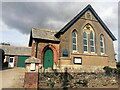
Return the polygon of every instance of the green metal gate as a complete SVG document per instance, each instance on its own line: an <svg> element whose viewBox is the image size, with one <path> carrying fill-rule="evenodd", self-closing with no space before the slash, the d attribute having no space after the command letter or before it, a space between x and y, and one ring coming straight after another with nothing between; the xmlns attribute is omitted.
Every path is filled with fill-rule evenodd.
<svg viewBox="0 0 120 90"><path fill-rule="evenodd" d="M25 67L25 60L29 58L28 56L18 56L17 67Z"/></svg>
<svg viewBox="0 0 120 90"><path fill-rule="evenodd" d="M53 68L53 61L54 55L53 57L53 52L49 47L45 52L44 57L44 61L43 65L46 70L48 67Z"/></svg>

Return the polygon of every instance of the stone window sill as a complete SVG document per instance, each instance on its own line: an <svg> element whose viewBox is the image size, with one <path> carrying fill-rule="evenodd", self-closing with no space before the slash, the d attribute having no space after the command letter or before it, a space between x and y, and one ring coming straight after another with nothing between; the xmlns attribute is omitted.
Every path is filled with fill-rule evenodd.
<svg viewBox="0 0 120 90"><path fill-rule="evenodd" d="M80 53L76 52L78 53L71 53L71 55L80 55L93 56L99 56L108 57L108 55L104 54L103 55L99 55L95 53Z"/></svg>

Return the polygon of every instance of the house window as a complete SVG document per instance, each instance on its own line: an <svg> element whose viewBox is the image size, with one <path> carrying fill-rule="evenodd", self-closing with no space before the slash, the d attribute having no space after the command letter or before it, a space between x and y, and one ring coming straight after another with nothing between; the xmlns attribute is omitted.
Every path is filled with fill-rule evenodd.
<svg viewBox="0 0 120 90"><path fill-rule="evenodd" d="M62 53L63 58L64 57L68 57L68 53L67 49L64 49Z"/></svg>
<svg viewBox="0 0 120 90"><path fill-rule="evenodd" d="M13 59L14 58L10 57L9 62L12 63L13 63Z"/></svg>
<svg viewBox="0 0 120 90"><path fill-rule="evenodd" d="M76 52L77 50L77 35L75 29L72 33L73 45L73 52Z"/></svg>
<svg viewBox="0 0 120 90"><path fill-rule="evenodd" d="M14 57L9 57L9 62L8 67L14 67Z"/></svg>
<svg viewBox="0 0 120 90"><path fill-rule="evenodd" d="M88 47L87 36L87 32L85 31L83 31L83 42L84 48L84 52L87 52L88 51Z"/></svg>
<svg viewBox="0 0 120 90"><path fill-rule="evenodd" d="M94 38L92 30L90 33L90 44L91 52L94 52Z"/></svg>
<svg viewBox="0 0 120 90"><path fill-rule="evenodd" d="M104 38L103 40L103 35L100 35L100 46L101 54L104 54L104 40L103 42Z"/></svg>

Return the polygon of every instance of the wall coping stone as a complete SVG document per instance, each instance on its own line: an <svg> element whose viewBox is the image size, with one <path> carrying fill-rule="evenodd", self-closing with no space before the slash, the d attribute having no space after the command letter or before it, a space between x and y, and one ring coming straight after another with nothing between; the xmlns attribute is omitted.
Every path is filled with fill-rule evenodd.
<svg viewBox="0 0 120 90"><path fill-rule="evenodd" d="M41 63L41 60L37 58L33 57L31 57L25 60L26 65L28 63Z"/></svg>

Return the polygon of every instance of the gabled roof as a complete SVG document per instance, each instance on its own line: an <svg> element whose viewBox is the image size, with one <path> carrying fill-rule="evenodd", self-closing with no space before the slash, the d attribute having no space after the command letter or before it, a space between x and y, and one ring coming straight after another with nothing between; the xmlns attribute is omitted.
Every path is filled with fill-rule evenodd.
<svg viewBox="0 0 120 90"><path fill-rule="evenodd" d="M4 45L0 45L0 49L2 49L4 51L5 55L12 55L25 56L31 56L31 47L22 47L14 46Z"/></svg>
<svg viewBox="0 0 120 90"><path fill-rule="evenodd" d="M59 39L55 37L55 35L57 32L58 31L45 30L47 29L34 28L32 26L31 34L30 35L29 46L32 46L32 39L38 39L43 40L47 40L55 42L59 42Z"/></svg>
<svg viewBox="0 0 120 90"><path fill-rule="evenodd" d="M32 38L43 39L48 40L59 41L54 35L57 33L54 31L42 29L36 28L32 28Z"/></svg>
<svg viewBox="0 0 120 90"><path fill-rule="evenodd" d="M85 14L86 11L90 10L95 17L101 25L112 39L113 41L117 40L115 37L108 28L97 14L90 4L86 7L77 15L69 22L58 32L54 35L57 37L58 37L70 28L83 14Z"/></svg>

